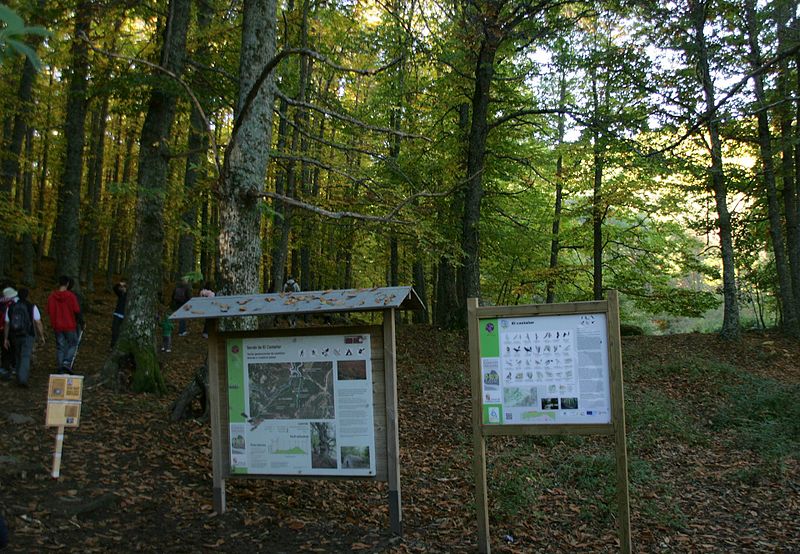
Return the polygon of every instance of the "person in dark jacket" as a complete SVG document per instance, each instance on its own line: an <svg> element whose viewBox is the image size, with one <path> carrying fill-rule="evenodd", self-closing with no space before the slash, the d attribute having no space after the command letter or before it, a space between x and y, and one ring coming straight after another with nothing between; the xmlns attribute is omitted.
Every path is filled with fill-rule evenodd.
<svg viewBox="0 0 800 554"><path fill-rule="evenodd" d="M60 276L58 288L49 295L47 303L47 311L51 326L55 334L56 342L57 372L69 373L75 370L72 366L78 343L78 322L82 321L80 309L77 297L72 291L68 290L70 279L66 276Z"/></svg>
<svg viewBox="0 0 800 554"><path fill-rule="evenodd" d="M5 315L4 340L4 346L12 351L17 371L17 384L22 387L27 387L30 371L34 344L37 334L43 345L45 341L39 308L28 300L29 289L22 287L18 292L8 288L4 290L4 295L12 298L14 302ZM18 312L21 308L23 314L27 314L26 323L22 328L12 329L11 316L23 315Z"/></svg>
<svg viewBox="0 0 800 554"><path fill-rule="evenodd" d="M180 309L183 305L191 299L192 295L192 287L185 278L179 281L173 292L171 304L173 311ZM188 335L185 319L180 319L178 325L178 336L184 336Z"/></svg>
<svg viewBox="0 0 800 554"><path fill-rule="evenodd" d="M111 347L114 347L118 339L121 326L124 319L127 294L127 284L125 280L122 280L113 286L113 291L118 299L112 315L111 340Z"/></svg>
<svg viewBox="0 0 800 554"><path fill-rule="evenodd" d="M4 549L8 545L9 541L9 532L4 518L0 513L0 549Z"/></svg>

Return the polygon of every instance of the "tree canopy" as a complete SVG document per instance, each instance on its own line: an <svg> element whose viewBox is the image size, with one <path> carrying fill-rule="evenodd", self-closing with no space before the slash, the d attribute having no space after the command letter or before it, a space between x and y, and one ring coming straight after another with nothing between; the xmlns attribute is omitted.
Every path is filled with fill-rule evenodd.
<svg viewBox="0 0 800 554"><path fill-rule="evenodd" d="M246 0L232 5L211 0L127 5L19 0L0 7L0 51L3 123L0 186L0 274L31 279L42 257L53 256L58 272L74 275L88 292L122 274L131 276L132 293L151 297L137 308L136 327L154 327L160 292L183 276L212 283L223 292L277 291L290 273L306 290L414 283L430 310L416 319L450 327L463 324L466 298L476 295L489 304L599 299L609 287L622 292L624 317L642 323L677 316L698 317L722 305L726 314L718 321L724 336L735 339L742 325L777 325L796 336L800 311L800 139L800 53L796 2L737 0L598 2L507 2L503 0L344 2ZM130 334L138 363L146 367L153 330Z"/></svg>

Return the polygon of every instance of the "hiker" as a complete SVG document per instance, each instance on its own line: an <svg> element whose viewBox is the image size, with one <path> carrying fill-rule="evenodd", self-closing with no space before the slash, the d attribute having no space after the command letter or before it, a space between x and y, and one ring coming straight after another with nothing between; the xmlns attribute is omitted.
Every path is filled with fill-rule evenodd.
<svg viewBox="0 0 800 554"><path fill-rule="evenodd" d="M283 292L286 293L300 292L301 290L300 286L293 277L290 275L285 283L283 287Z"/></svg>
<svg viewBox="0 0 800 554"><path fill-rule="evenodd" d="M122 280L114 285L113 290L117 298L116 306L112 315L111 340L111 347L114 347L118 339L121 326L124 319L127 294L127 284L125 280Z"/></svg>
<svg viewBox="0 0 800 554"><path fill-rule="evenodd" d="M68 290L70 278L66 276L60 276L58 282L58 288L49 295L47 303L47 311L56 339L57 373L69 373L73 372L72 365L78 343L78 324L83 322L77 297L72 291Z"/></svg>
<svg viewBox="0 0 800 554"><path fill-rule="evenodd" d="M301 290L300 286L293 277L294 276L289 275L287 280L284 284L283 289L283 293L293 293L300 292ZM289 315L288 318L289 326L294 329L296 326L297 317L294 315Z"/></svg>
<svg viewBox="0 0 800 554"><path fill-rule="evenodd" d="M199 296L204 297L211 298L215 296L215 292L211 289L211 283L207 281L199 292ZM211 318L205 318L204 323L202 334L203 338L208 338L208 332L210 328L211 324Z"/></svg>
<svg viewBox="0 0 800 554"><path fill-rule="evenodd" d="M0 550L4 549L8 545L9 541L9 533L7 525L4 517L0 513Z"/></svg>
<svg viewBox="0 0 800 554"><path fill-rule="evenodd" d="M25 288L20 288L19 292L7 287L4 291L4 296L11 298L13 303L6 312L4 320L4 347L12 351L17 371L17 384L22 387L27 387L29 376L34 342L37 334L43 345L45 340L41 319L41 315L38 306L28 301L29 290Z"/></svg>
<svg viewBox="0 0 800 554"><path fill-rule="evenodd" d="M160 324L162 331L162 341L161 352L171 352L171 340L173 328L173 322L169 318L170 314L167 312L165 312L161 320Z"/></svg>
<svg viewBox="0 0 800 554"><path fill-rule="evenodd" d="M0 378L5 379L11 378L15 369L13 365L13 356L10 350L6 349L4 345L0 342ZM0 336L4 331L5 321L5 315L8 307L13 303L12 299L8 298L4 295L0 299ZM4 278L0 284L0 290L14 289L14 283Z"/></svg>
<svg viewBox="0 0 800 554"><path fill-rule="evenodd" d="M192 293L192 288L186 279L181 279L175 288L172 295L172 309L175 311L179 309L187 302L191 299ZM184 336L188 335L185 319L180 319L178 326L178 332L179 336Z"/></svg>

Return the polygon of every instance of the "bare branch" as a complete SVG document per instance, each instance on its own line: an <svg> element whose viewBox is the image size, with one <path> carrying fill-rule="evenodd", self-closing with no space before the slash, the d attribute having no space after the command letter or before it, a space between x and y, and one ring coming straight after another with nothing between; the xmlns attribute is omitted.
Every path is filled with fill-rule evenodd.
<svg viewBox="0 0 800 554"><path fill-rule="evenodd" d="M529 115L540 115L549 114L570 115L577 118L578 116L585 115L580 112L572 111L561 108L545 108L541 109L526 109L513 112L499 118L488 124L489 129L492 129L510 120Z"/></svg>
<svg viewBox="0 0 800 554"><path fill-rule="evenodd" d="M296 130L302 135L318 143L343 152L353 152L371 157L389 165L391 170L402 178L407 183L413 187L419 184L405 173L394 158L381 153L356 146L328 140L311 133L301 126L297 125L292 119L286 116L276 109L275 113L281 118L291 127Z"/></svg>
<svg viewBox="0 0 800 554"><path fill-rule="evenodd" d="M204 130L210 140L216 168L218 175L222 174L222 165L219 158L219 151L214 134L211 130L207 116L200 103L190 86L177 75L164 67L149 61L143 59L126 56L102 49L93 45L84 32L81 32L80 37L88 46L92 50L107 57L126 61L133 64L140 64L149 67L166 75L178 83L185 91L190 98L195 108L198 112L203 122Z"/></svg>
<svg viewBox="0 0 800 554"><path fill-rule="evenodd" d="M315 111L336 119L347 122L367 130L377 132L394 135L403 138L410 138L421 139L429 142L433 142L428 138L420 135L405 133L394 129L369 125L357 119L347 115L332 111L317 105L292 99L276 89L276 96L287 102L290 105Z"/></svg>
<svg viewBox="0 0 800 554"><path fill-rule="evenodd" d="M241 107L240 113L236 116L231 134L228 151L232 151L238 138L239 130L259 92L264 83L280 62L289 56L297 54L306 56L316 59L337 70L364 75L374 75L399 62L399 59L395 59L385 66L372 70L349 68L335 64L326 57L312 50L305 48L296 48L292 49L284 49L267 62L249 90ZM280 94L276 87L275 94L291 105L296 102ZM225 163L227 168L227 157Z"/></svg>
<svg viewBox="0 0 800 554"><path fill-rule="evenodd" d="M390 216L376 216L354 212L344 211L333 212L310 203L304 202L295 198L288 196L268 191L263 191L256 193L252 193L252 196L259 197L264 197L279 200L285 203L323 216L328 218L337 220L347 218L379 223L387 223L403 225L410 225L412 222L394 219Z"/></svg>

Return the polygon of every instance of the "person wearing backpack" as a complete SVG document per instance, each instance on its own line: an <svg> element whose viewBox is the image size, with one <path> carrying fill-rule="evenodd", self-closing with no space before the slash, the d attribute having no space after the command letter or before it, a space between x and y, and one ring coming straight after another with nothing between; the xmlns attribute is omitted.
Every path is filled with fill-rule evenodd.
<svg viewBox="0 0 800 554"><path fill-rule="evenodd" d="M17 370L17 382L19 386L27 387L29 378L33 346L37 333L43 344L45 340L41 320L41 315L37 306L27 300L29 292L27 288L21 288L18 294L13 288L8 288L3 291L5 297L12 298L13 303L7 309L4 322L4 347L10 349L13 354Z"/></svg>
<svg viewBox="0 0 800 554"><path fill-rule="evenodd" d="M186 279L182 279L178 283L173 292L171 306L174 311L178 310L187 302L191 299L192 293L192 288ZM178 325L178 336L184 336L188 335L185 319L180 319Z"/></svg>
<svg viewBox="0 0 800 554"><path fill-rule="evenodd" d="M6 349L0 340L0 378L5 379L10 379L15 371L13 356L10 350ZM5 316L8 308L14 301L3 294L0 298L0 336L3 336L5 324ZM0 289L5 290L14 290L14 286L11 281L4 279L0 282Z"/></svg>
<svg viewBox="0 0 800 554"><path fill-rule="evenodd" d="M58 366L55 372L62 373L72 373L71 366L78 346L78 321L83 322L77 297L73 292L69 290L70 278L66 276L61 276L58 281L59 287L49 295L47 303L47 311L56 339L56 356Z"/></svg>

